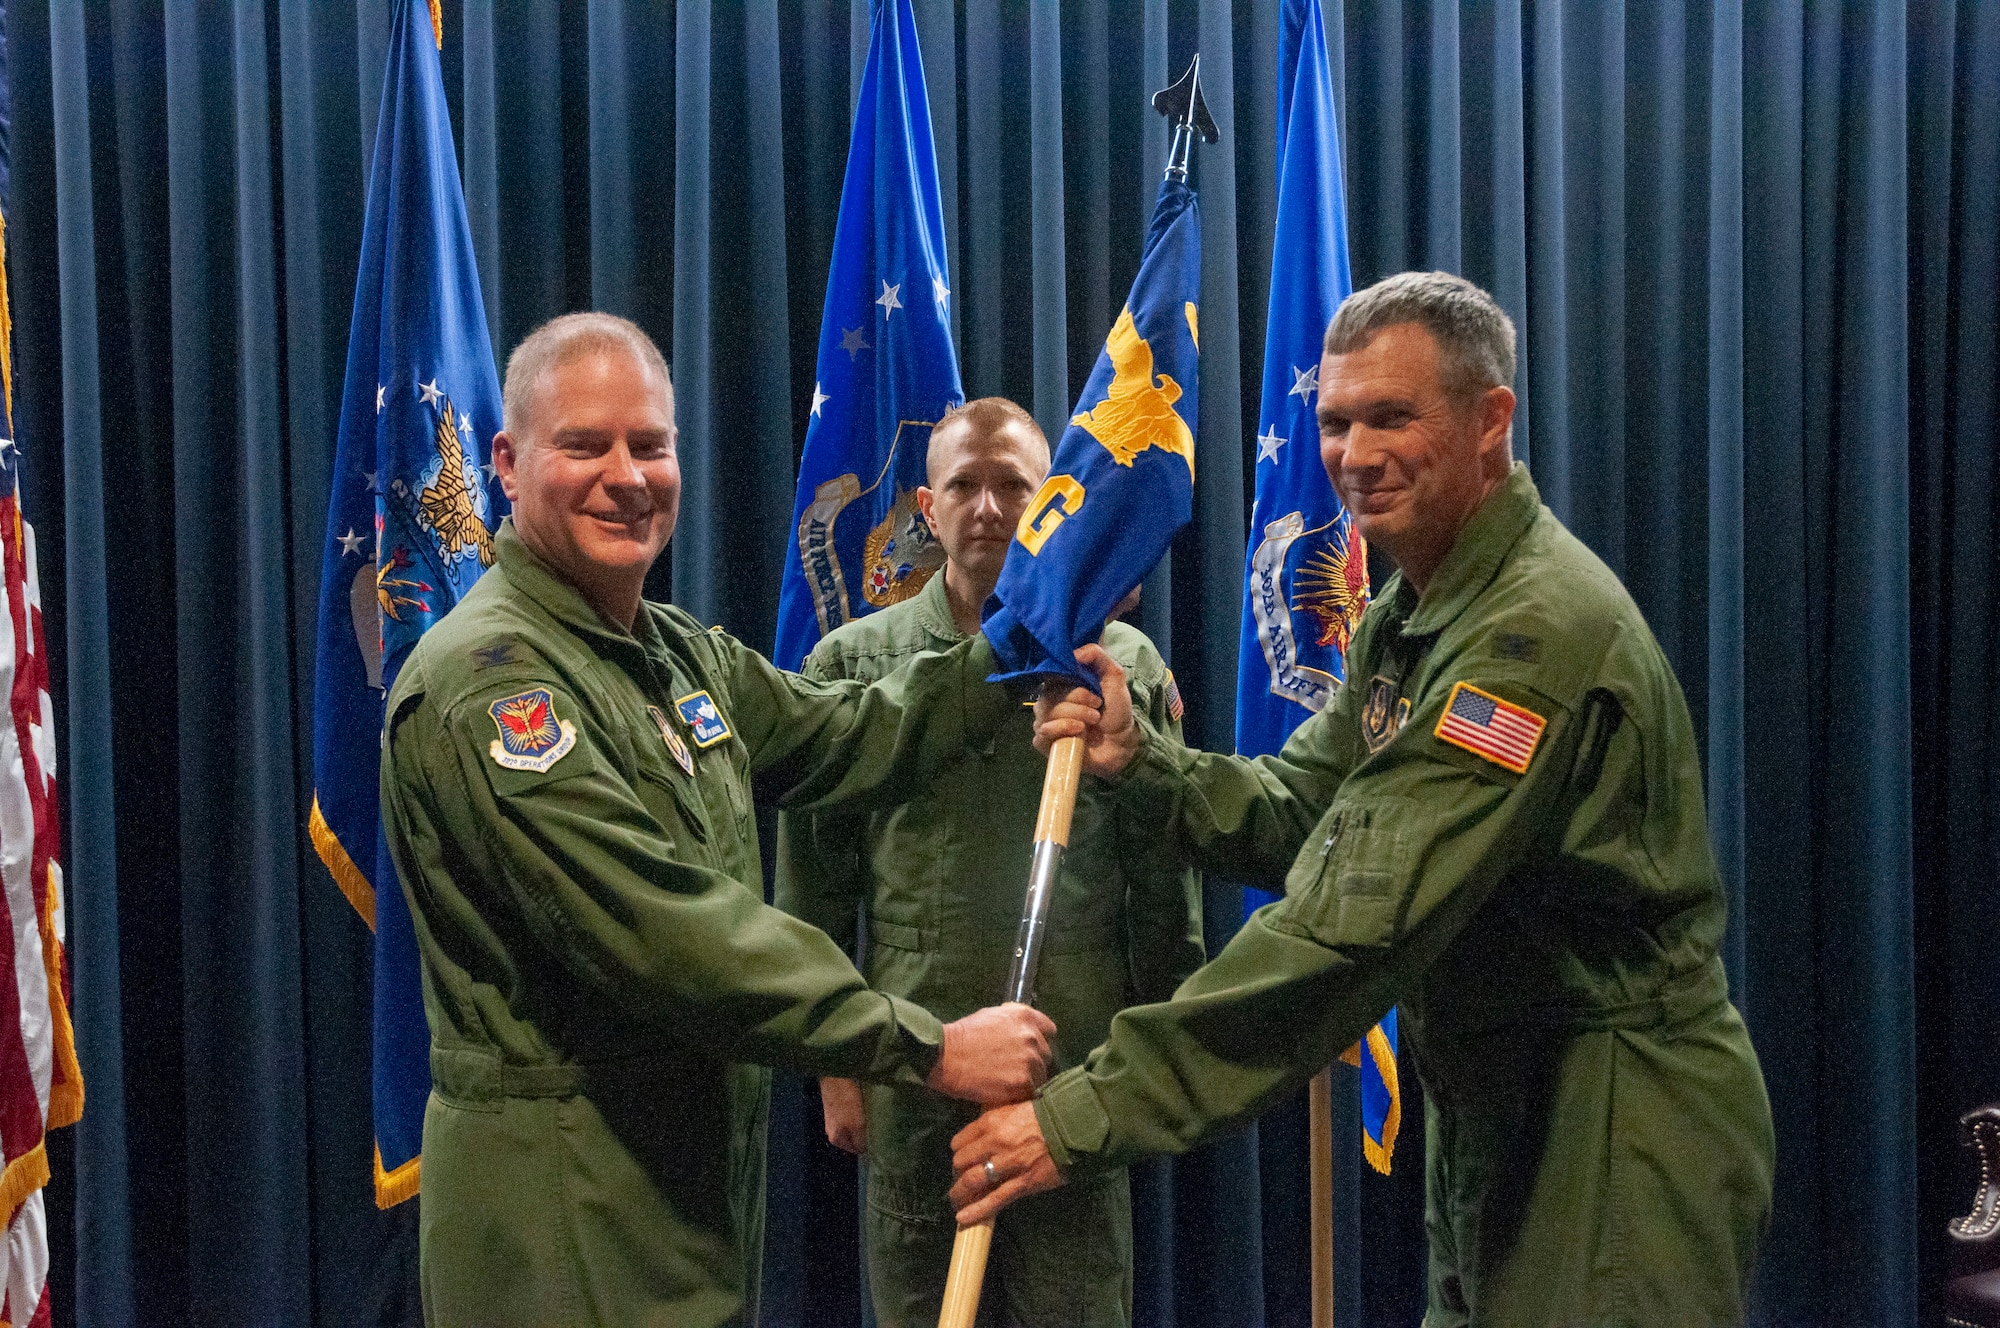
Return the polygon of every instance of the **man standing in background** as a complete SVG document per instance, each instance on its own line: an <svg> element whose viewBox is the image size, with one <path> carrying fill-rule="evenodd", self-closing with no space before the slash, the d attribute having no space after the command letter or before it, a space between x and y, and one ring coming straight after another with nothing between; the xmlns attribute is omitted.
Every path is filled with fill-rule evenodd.
<svg viewBox="0 0 2000 1328"><path fill-rule="evenodd" d="M990 741L969 749L904 806L781 816L776 902L851 948L867 914L866 974L872 986L950 1018L992 1002L1003 989L1022 909L1045 761L1033 751L1031 713L1018 706ZM808 677L869 683L898 674L918 653L948 650L976 633L1022 513L1049 470L1051 451L1033 417L1011 401L987 397L951 410L932 430L919 505L948 559L913 597L841 627L821 641L803 666ZM1056 1063L1072 1066L1103 1037L1115 1012L1131 1003L1164 1000L1202 960L1199 878L1162 852L1157 837L1121 832L1105 798L1088 792L1079 798L1072 836L1057 882L1035 1003L1057 1023ZM882 1328L912 1328L937 1322L956 1225L945 1194L952 1180L950 1139L975 1111L910 1083L863 1086L849 1078L825 1078L821 1088L828 1139L869 1159L865 1224L871 1297ZM1128 1177L1121 1168L1009 1210L997 1225L982 1316L1022 1325L1122 1325L1130 1321L1132 1260ZM1134 703L1156 728L1178 735L1181 706L1169 672L1145 635L1112 621L1102 645L1126 670Z"/></svg>

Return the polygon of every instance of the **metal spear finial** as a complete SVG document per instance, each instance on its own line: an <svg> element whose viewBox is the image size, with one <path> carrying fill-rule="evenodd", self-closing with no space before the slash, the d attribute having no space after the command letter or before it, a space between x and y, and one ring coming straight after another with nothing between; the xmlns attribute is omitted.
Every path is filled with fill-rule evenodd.
<svg viewBox="0 0 2000 1328"><path fill-rule="evenodd" d="M1218 140L1218 131L1202 96L1199 79L1200 56L1197 52L1183 76L1169 87L1156 93L1152 100L1153 107L1174 125L1166 172L1167 176L1186 180L1193 137L1198 134L1204 142L1213 143Z"/></svg>

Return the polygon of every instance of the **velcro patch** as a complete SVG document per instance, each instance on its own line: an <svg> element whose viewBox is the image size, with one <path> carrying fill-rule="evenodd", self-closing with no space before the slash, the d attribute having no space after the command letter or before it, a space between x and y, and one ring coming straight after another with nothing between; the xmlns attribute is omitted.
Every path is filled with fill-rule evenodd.
<svg viewBox="0 0 2000 1328"><path fill-rule="evenodd" d="M675 703L680 717L689 726L696 748L706 748L731 737L731 731L708 692L702 690L679 699Z"/></svg>
<svg viewBox="0 0 2000 1328"><path fill-rule="evenodd" d="M1455 684L1444 713L1434 731L1437 737L1518 774L1526 772L1546 726L1545 718L1462 681Z"/></svg>
<svg viewBox="0 0 2000 1328"><path fill-rule="evenodd" d="M544 773L576 746L577 732L573 722L557 717L549 689L536 688L494 701L488 709L500 736L488 747L493 760L503 768Z"/></svg>

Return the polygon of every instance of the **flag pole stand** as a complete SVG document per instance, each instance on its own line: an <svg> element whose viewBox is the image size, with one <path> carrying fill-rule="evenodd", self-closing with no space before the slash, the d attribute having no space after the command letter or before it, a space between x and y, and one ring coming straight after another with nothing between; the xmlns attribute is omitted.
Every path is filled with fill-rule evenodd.
<svg viewBox="0 0 2000 1328"><path fill-rule="evenodd" d="M1334 1328L1334 1283L1332 1095L1332 1066L1328 1066L1313 1077L1309 1090L1309 1147L1311 1226L1311 1328Z"/></svg>
<svg viewBox="0 0 2000 1328"><path fill-rule="evenodd" d="M1005 997L1009 1001L1030 1003L1057 872L1069 835L1081 772L1084 743L1080 736L1057 739L1050 751L1037 821L1030 877ZM995 1222L991 1218L974 1226L959 1228L955 1237L939 1323L940 1328L972 1328L977 1312Z"/></svg>

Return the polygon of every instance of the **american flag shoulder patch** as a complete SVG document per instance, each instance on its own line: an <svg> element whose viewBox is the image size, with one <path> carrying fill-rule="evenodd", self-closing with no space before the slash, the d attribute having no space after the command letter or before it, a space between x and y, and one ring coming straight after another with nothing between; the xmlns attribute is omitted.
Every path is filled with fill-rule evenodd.
<svg viewBox="0 0 2000 1328"><path fill-rule="evenodd" d="M1482 690L1462 680L1455 685L1444 712L1434 732L1436 736L1518 774L1526 772L1547 723L1543 717Z"/></svg>
<svg viewBox="0 0 2000 1328"><path fill-rule="evenodd" d="M1172 671L1168 670L1166 674L1166 694L1169 715L1174 722L1182 721L1185 710L1183 699Z"/></svg>

